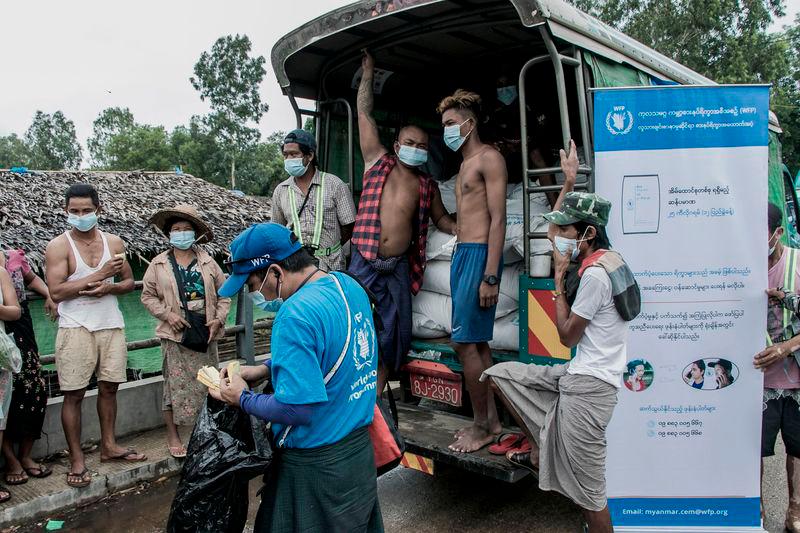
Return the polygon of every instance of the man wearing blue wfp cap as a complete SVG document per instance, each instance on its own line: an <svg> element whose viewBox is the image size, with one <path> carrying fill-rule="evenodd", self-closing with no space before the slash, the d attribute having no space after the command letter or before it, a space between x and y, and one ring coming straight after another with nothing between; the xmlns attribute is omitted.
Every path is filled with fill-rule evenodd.
<svg viewBox="0 0 800 533"><path fill-rule="evenodd" d="M543 216L550 222L549 236L554 244L556 326L562 345L576 348L576 356L567 364L548 366L509 362L496 365L486 370L481 379L487 380L531 442L531 451L510 451L505 455L510 462L537 471L540 489L557 491L571 498L583 511L589 533L611 533L613 529L607 502L605 477L606 429L613 413L627 360L628 322L637 316L640 310L640 291L631 271L621 256L611 249L606 230L612 203L597 194L572 192L579 167L575 144L571 141L569 152L561 150L561 167L566 179L553 211Z"/></svg>
<svg viewBox="0 0 800 533"><path fill-rule="evenodd" d="M320 268L326 271L345 270L345 255L342 247L350 240L356 216L356 212L351 192L341 179L318 168L316 140L312 134L302 129L297 129L288 133L283 140L282 149L285 169L289 177L275 187L272 200L272 221L287 226L294 232L300 242L318 262Z"/></svg>
<svg viewBox="0 0 800 533"><path fill-rule="evenodd" d="M240 375L229 376L223 369L219 392L210 389L211 395L256 417L271 422L277 451L256 520L255 532L332 531L381 532L383 528L377 494L376 472L372 447L368 432L376 400L377 342L369 298L357 281L342 273L326 274L316 266L311 256L292 232L277 223L263 223L249 227L231 243L231 275L218 292L224 297L234 296L246 283L256 307L277 313L273 324L271 344L272 358L264 365L243 367ZM274 395L250 392L248 385L271 377Z"/></svg>

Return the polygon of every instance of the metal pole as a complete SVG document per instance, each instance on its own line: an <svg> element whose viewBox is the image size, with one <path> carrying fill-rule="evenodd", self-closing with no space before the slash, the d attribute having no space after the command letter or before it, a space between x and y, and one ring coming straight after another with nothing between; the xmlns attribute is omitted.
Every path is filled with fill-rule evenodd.
<svg viewBox="0 0 800 533"><path fill-rule="evenodd" d="M248 295L248 289L246 284L238 294L237 303L236 322L237 326L243 326L244 330L236 334L236 355L238 359L245 359L248 365L253 365L255 362L253 324L253 307Z"/></svg>
<svg viewBox="0 0 800 533"><path fill-rule="evenodd" d="M530 214L529 197L530 193L529 168L529 160L527 134L528 126L526 85L525 80L528 69L534 65L549 59L549 56L540 56L527 61L520 71L518 83L519 85L518 95L520 108L520 121L521 143L523 174L523 222L524 234L527 235L530 230ZM523 238L524 269L526 274L530 273L530 244L529 239Z"/></svg>
<svg viewBox="0 0 800 533"><path fill-rule="evenodd" d="M354 189L354 124L352 107L349 101L344 98L335 98L337 99L325 100L319 103L320 106L328 104L341 103L345 108L347 116L348 148L347 156L348 180L349 185L352 193ZM326 148L325 152L327 157L329 151L330 137L330 120L331 114L329 110L327 113L326 134ZM326 159L326 165L329 163Z"/></svg>
<svg viewBox="0 0 800 533"><path fill-rule="evenodd" d="M586 163L590 168L594 169L593 153L591 146L591 136L586 99L588 94L585 90L584 68L580 49L574 48L574 56L578 63L575 69L576 75L576 83L578 107L582 133L583 150ZM593 191L593 172L587 174L588 190Z"/></svg>
<svg viewBox="0 0 800 533"><path fill-rule="evenodd" d="M296 125L297 129L302 129L302 120L300 110L295 98L291 90L291 88L287 88L286 93L291 105L293 110L295 114L296 121Z"/></svg>
<svg viewBox="0 0 800 533"><path fill-rule="evenodd" d="M563 146L565 150L569 148L569 142L571 138L571 134L569 120L564 72L562 62L562 58L555 46L545 26L543 25L539 27L541 35L552 61L554 67L556 79L556 87L558 95L560 118L562 129Z"/></svg>

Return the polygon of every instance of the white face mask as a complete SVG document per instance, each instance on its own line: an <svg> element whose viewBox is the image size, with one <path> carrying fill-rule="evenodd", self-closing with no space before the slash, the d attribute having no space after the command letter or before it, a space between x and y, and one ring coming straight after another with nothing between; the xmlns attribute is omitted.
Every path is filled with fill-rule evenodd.
<svg viewBox="0 0 800 533"><path fill-rule="evenodd" d="M554 241L554 247L563 255L565 255L571 251L570 256L570 261L575 261L580 253L579 243L587 240L585 237L588 227L581 238L582 239L571 239L559 236L555 236Z"/></svg>
<svg viewBox="0 0 800 533"><path fill-rule="evenodd" d="M768 257L771 257L774 253L777 247L777 245L779 240L778 238L773 245L770 245L768 252ZM779 228L775 230L775 231L770 237L768 241L768 243L772 242L773 238L775 238L775 237L777 233L780 228Z"/></svg>

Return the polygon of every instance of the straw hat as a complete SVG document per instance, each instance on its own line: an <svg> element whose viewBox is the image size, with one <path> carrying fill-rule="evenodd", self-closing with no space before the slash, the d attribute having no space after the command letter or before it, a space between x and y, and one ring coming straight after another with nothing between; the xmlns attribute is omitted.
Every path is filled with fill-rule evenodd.
<svg viewBox="0 0 800 533"><path fill-rule="evenodd" d="M166 227L167 222L174 218L185 220L191 223L194 226L198 239L195 244L201 244L213 241L213 233L209 225L202 220L196 208L189 205L184 204L170 208L159 210L150 217L149 222L158 228L165 236L169 236L169 228Z"/></svg>

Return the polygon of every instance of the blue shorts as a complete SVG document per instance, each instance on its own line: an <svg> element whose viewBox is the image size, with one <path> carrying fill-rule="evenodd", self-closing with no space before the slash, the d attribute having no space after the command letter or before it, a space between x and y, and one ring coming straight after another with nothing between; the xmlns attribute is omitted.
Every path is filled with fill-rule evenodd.
<svg viewBox="0 0 800 533"><path fill-rule="evenodd" d="M489 308L481 308L480 303L479 288L484 276L488 252L488 244L478 243L458 243L451 264L452 328L451 340L456 343L465 344L488 342L493 339L493 330L495 318L496 305ZM502 257L501 264L497 270L498 279L502 272Z"/></svg>

